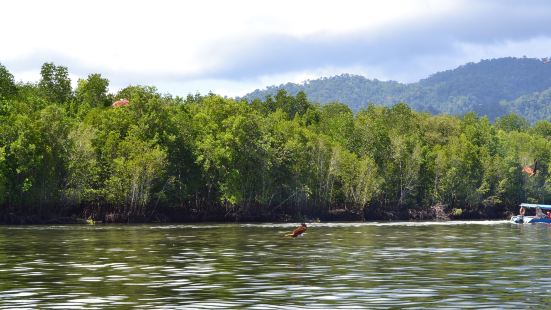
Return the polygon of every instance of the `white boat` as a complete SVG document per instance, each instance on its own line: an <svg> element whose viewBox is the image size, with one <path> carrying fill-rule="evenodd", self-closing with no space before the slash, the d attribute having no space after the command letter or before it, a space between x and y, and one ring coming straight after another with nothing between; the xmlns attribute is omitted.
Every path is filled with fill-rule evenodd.
<svg viewBox="0 0 551 310"><path fill-rule="evenodd" d="M551 205L538 204L534 204L522 203L520 206L526 209L536 209L536 216L517 215L513 216L510 221L513 223L521 224L524 223L551 223L551 218L544 214L542 210L546 210L551 211Z"/></svg>

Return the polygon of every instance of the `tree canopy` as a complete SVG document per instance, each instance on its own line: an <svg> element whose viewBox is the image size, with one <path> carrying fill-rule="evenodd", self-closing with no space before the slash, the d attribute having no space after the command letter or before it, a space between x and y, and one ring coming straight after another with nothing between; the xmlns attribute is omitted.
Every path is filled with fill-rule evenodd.
<svg viewBox="0 0 551 310"><path fill-rule="evenodd" d="M49 63L43 66L43 76L38 84L13 82L13 77L4 67L0 67L2 94L0 100L0 215L14 214L55 215L76 213L106 221L149 220L165 216L165 220L259 220L313 217L332 218L347 214L360 218L420 218L438 204L454 214L473 209L499 214L512 210L521 202L548 202L551 198L551 124L545 120L532 125L517 114L504 115L492 124L487 117L470 112L462 116L438 115L416 112L406 103L385 106L369 105L355 113L347 106L337 102L321 105L311 102L303 92L292 95L283 90L262 100L247 101L221 97L214 94L189 96L185 99L159 93L155 87L135 85L126 87L115 94L108 94L109 81L98 74L90 74L86 80L79 80L76 90L70 88L67 68ZM109 103L116 98L127 98L128 106L112 107ZM536 172L532 177L522 172L524 166L531 166Z"/></svg>

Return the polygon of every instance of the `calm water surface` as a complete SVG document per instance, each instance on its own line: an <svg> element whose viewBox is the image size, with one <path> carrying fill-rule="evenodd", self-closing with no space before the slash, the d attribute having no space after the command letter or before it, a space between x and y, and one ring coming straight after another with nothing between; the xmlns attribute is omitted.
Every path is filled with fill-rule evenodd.
<svg viewBox="0 0 551 310"><path fill-rule="evenodd" d="M0 309L29 308L81 309L124 308L164 309L171 308L248 308L259 309L282 308L370 308L551 308L551 225L514 225L503 222L450 222L444 223L344 224L311 224L303 238L286 239L282 235L296 226L287 224L254 224L102 226L0 226Z"/></svg>

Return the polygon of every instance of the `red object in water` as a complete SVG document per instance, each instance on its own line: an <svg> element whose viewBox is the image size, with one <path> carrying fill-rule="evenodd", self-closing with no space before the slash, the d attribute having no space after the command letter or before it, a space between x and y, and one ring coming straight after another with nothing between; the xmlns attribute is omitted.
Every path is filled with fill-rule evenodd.
<svg viewBox="0 0 551 310"><path fill-rule="evenodd" d="M302 223L301 226L298 227L292 232L287 235L290 236L294 238L297 237L302 234L306 231L307 227L305 223Z"/></svg>
<svg viewBox="0 0 551 310"><path fill-rule="evenodd" d="M129 103L128 99L119 99L119 100L114 102L112 105L112 107L116 108L117 107L128 106L129 104Z"/></svg>
<svg viewBox="0 0 551 310"><path fill-rule="evenodd" d="M523 166L522 172L526 173L530 176L533 176L535 173L533 168L529 166L525 166L524 168Z"/></svg>

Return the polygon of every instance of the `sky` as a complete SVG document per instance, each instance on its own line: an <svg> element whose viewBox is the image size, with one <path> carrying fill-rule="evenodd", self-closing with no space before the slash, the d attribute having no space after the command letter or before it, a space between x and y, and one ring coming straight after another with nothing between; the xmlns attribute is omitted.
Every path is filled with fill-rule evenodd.
<svg viewBox="0 0 551 310"><path fill-rule="evenodd" d="M551 1L522 0L404 0L354 1L350 0L316 1L261 0L141 1L61 1L3 0L0 22L0 62L21 82L38 82L40 67L45 61L68 67L73 84L92 73L99 73L110 81L110 90L114 92L129 85L155 85L161 92L182 96L189 94L212 92L229 97L240 96L257 89L289 82L299 83L307 80L347 73L362 75L370 79L391 80L407 83L417 81L439 71L452 69L465 63L500 57L520 57L541 58L551 56Z"/></svg>

